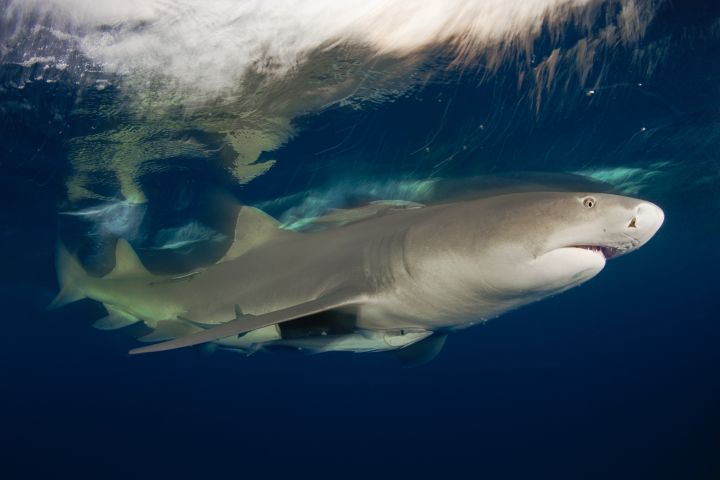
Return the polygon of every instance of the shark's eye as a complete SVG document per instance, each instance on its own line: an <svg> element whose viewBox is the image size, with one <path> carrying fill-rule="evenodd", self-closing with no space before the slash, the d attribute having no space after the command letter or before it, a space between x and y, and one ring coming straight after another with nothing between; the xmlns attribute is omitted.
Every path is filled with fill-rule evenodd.
<svg viewBox="0 0 720 480"><path fill-rule="evenodd" d="M595 198L591 197L586 197L583 201L583 206L587 208L593 208L596 204L597 202Z"/></svg>

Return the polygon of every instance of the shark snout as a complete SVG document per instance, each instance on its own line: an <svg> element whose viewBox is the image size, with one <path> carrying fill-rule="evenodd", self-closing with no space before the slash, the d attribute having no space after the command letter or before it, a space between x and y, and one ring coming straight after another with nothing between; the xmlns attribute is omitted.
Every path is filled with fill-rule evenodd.
<svg viewBox="0 0 720 480"><path fill-rule="evenodd" d="M638 241L638 246L641 246L654 236L664 222L664 213L662 209L656 205L649 202L641 202L635 207L633 216L629 222L626 228L629 235Z"/></svg>

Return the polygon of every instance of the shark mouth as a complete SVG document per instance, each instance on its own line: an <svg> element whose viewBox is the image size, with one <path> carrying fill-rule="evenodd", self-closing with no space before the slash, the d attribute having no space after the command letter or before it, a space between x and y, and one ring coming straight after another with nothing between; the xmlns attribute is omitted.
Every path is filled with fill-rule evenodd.
<svg viewBox="0 0 720 480"><path fill-rule="evenodd" d="M574 245L570 248L577 248L587 250L603 255L606 260L613 258L620 255L628 249L624 249L615 247L595 245Z"/></svg>

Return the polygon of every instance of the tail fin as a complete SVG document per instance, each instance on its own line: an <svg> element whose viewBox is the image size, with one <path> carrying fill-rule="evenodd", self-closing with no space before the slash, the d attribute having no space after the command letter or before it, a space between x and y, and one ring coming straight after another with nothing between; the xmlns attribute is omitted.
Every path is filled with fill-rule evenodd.
<svg viewBox="0 0 720 480"><path fill-rule="evenodd" d="M56 261L57 274L60 287L60 291L53 301L46 307L46 310L51 310L72 302L86 298L78 283L83 277L88 276L79 262L67 249L62 242L58 242Z"/></svg>

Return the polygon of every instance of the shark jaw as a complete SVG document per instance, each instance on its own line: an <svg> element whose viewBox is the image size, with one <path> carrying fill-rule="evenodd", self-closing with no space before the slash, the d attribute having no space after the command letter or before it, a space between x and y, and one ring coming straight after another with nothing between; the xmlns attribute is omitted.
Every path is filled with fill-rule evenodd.
<svg viewBox="0 0 720 480"><path fill-rule="evenodd" d="M543 275L546 282L541 289L556 290L560 291L588 280L598 274L605 266L607 261L634 250L633 244L629 243L621 246L597 245L573 245L554 249L539 256L530 263L535 267L546 270Z"/></svg>
<svg viewBox="0 0 720 480"><path fill-rule="evenodd" d="M589 252L594 255L601 258L605 261L612 259L634 250L638 242L634 240L634 242L616 246L604 245L573 245L554 250L563 250L567 249L578 250L586 252Z"/></svg>
<svg viewBox="0 0 720 480"><path fill-rule="evenodd" d="M574 248L589 251L602 256L606 260L616 257L628 250L625 248L620 248L607 246L595 245L576 245L578 246L565 247L568 248Z"/></svg>

